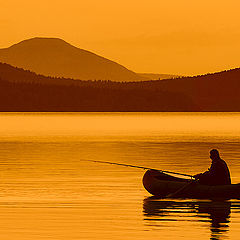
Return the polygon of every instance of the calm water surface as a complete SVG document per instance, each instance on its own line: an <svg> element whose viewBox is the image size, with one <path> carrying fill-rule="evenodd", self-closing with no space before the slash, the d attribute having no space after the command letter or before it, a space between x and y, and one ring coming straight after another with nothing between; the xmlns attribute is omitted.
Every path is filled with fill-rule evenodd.
<svg viewBox="0 0 240 240"><path fill-rule="evenodd" d="M44 114L2 113L0 117L0 231L1 239L32 240L49 239L53 240L98 239L108 240L132 239L239 239L240 233L240 201L236 200L221 202L191 200L153 199L150 194L143 189L141 182L144 170L88 162L84 160L99 160L138 165L142 165L154 168L193 174L205 171L210 165L208 153L211 148L218 148L230 167L233 183L240 183L240 113L80 113L58 114L48 113Z"/></svg>

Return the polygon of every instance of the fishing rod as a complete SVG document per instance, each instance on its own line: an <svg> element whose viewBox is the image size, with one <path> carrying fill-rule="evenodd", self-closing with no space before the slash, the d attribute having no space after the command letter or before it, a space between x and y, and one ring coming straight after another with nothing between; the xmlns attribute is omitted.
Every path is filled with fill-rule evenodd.
<svg viewBox="0 0 240 240"><path fill-rule="evenodd" d="M105 161L92 160L88 159L81 159L84 161L94 162L98 163L102 163L114 165L129 167L142 169L147 170L152 170L159 171L159 172L172 174L186 176L192 178L194 178L194 176L187 174L180 173L169 171L156 169L142 166L139 166L127 164L118 163Z"/></svg>

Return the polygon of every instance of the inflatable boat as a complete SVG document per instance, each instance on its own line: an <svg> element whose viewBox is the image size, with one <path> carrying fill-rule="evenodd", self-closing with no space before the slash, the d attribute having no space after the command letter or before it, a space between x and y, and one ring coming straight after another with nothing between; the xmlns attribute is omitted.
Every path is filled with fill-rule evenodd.
<svg viewBox="0 0 240 240"><path fill-rule="evenodd" d="M156 170L147 170L143 177L143 184L146 190L153 195L162 198L181 198L204 199L240 199L240 184L221 185L211 186L207 185L203 185L197 182L197 181L180 178L169 175Z"/></svg>

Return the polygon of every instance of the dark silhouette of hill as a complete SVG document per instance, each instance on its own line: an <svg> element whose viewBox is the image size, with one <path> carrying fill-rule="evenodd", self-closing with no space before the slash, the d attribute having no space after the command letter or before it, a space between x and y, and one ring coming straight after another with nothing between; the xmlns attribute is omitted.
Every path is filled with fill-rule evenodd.
<svg viewBox="0 0 240 240"><path fill-rule="evenodd" d="M195 104L203 111L230 111L240 112L240 68L235 69L212 74L207 74L202 76L186 77L168 80L152 81L151 84L143 83L144 87L149 87L152 89L158 89L162 91L169 91L181 93L190 97Z"/></svg>
<svg viewBox="0 0 240 240"><path fill-rule="evenodd" d="M144 85L135 83L125 83L106 81L86 81L45 77L25 70L13 67L7 64L0 63L0 111L76 111L150 111L188 111L199 110L197 106L193 103L189 97L181 93L168 92L148 87L144 87Z"/></svg>
<svg viewBox="0 0 240 240"><path fill-rule="evenodd" d="M178 75L167 74L163 74L147 73L136 73L141 76L149 79L150 80L157 80L170 79L182 77Z"/></svg>
<svg viewBox="0 0 240 240"><path fill-rule="evenodd" d="M134 82L93 81L87 81L59 78L46 77L41 75L5 64L0 63L0 111L227 111L240 112L240 68L207 75L191 77L184 77L175 79Z"/></svg>
<svg viewBox="0 0 240 240"><path fill-rule="evenodd" d="M8 48L0 49L0 61L31 71L48 76L69 78L87 80L97 80L128 81L136 81L147 80L144 77L139 75L119 64L90 52L73 46L63 40L55 38L32 38L34 39L25 40Z"/></svg>

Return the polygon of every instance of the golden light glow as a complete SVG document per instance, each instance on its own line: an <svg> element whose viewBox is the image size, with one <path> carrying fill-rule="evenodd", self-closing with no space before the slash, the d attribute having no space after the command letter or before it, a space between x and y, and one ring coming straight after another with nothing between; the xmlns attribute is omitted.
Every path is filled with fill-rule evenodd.
<svg viewBox="0 0 240 240"><path fill-rule="evenodd" d="M79 0L57 1L38 0L34 1L26 0L20 1L16 0L6 1L1 0L0 17L0 24L1 32L0 47L4 48L25 39L38 36L47 37L59 37L78 47L89 50L118 62L136 72L147 72L181 74L196 74L210 72L239 67L240 43L240 21L239 14L240 4L239 0L221 1L217 0L207 1L174 0L168 1L151 0L147 1L127 0L116 1L104 0L100 1L96 0L86 1Z"/></svg>

